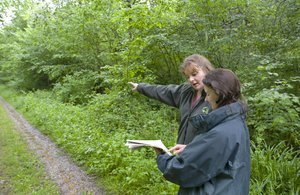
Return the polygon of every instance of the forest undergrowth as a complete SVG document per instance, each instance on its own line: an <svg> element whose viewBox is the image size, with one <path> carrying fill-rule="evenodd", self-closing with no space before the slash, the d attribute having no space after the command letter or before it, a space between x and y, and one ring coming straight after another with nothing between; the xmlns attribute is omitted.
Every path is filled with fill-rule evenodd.
<svg viewBox="0 0 300 195"><path fill-rule="evenodd" d="M1 85L1 95L14 105L23 115L44 133L51 137L59 146L66 150L77 163L85 167L89 173L104 179L110 192L116 194L176 194L178 186L166 181L156 166L155 153L151 148L145 148L131 153L129 149L125 147L126 139L161 139L168 148L175 144L177 131L176 120L176 111L164 108L153 110L149 107L140 104L138 99L131 99L130 104L123 104L117 96L97 96L90 104L83 106L76 106L59 102L48 92L41 91L25 94L16 93ZM283 142L270 146L263 142L259 146L252 141L251 148L251 177L250 194L299 194L299 151L289 147Z"/></svg>

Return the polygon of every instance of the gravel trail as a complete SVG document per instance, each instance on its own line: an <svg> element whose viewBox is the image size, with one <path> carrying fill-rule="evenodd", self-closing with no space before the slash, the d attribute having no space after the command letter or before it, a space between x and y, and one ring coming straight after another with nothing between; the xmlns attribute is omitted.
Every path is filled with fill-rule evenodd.
<svg viewBox="0 0 300 195"><path fill-rule="evenodd" d="M46 170L51 179L56 182L60 189L60 194L65 195L69 195L86 194L84 193L99 195L104 195L105 191L96 187L96 185L92 178L88 175L71 161L69 157L62 152L50 139L35 128L10 105L0 96L0 102L13 122L15 122L17 130L21 132L24 136L27 142L30 149L34 151L45 165Z"/></svg>

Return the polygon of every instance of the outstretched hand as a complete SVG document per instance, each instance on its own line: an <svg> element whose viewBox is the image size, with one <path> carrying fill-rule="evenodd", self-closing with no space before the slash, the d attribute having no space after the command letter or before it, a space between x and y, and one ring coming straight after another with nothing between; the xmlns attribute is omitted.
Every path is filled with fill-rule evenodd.
<svg viewBox="0 0 300 195"><path fill-rule="evenodd" d="M132 85L133 89L132 87L132 90L137 90L138 83L137 85L137 83L129 82L127 83L131 85Z"/></svg>
<svg viewBox="0 0 300 195"><path fill-rule="evenodd" d="M174 154L179 154L185 149L186 145L180 144L178 144L176 145L167 151L169 151L169 152L173 151Z"/></svg>

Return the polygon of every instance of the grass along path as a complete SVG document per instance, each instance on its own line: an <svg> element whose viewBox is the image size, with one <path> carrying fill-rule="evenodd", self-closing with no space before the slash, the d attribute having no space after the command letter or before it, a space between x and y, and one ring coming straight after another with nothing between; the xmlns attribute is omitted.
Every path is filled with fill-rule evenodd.
<svg viewBox="0 0 300 195"><path fill-rule="evenodd" d="M2 105L0 103L0 194L59 194L59 188L47 177L45 172L44 165L39 161L37 156L30 150L28 148L26 141L22 137L19 132L15 130L15 125L9 118L4 110Z"/></svg>
<svg viewBox="0 0 300 195"><path fill-rule="evenodd" d="M63 195L84 194L95 194L99 195L106 194L104 190L96 186L99 185L98 181L99 180L95 181L93 176L87 175L85 171L76 165L64 151L63 151L45 135L33 126L21 115L10 105L0 96L0 104L2 104L4 110L15 126L15 128L20 134L23 140L26 140L28 150L33 151L36 156L43 165L45 171L47 176L58 186L59 190L59 194ZM46 194L44 193L37 193L40 194Z"/></svg>

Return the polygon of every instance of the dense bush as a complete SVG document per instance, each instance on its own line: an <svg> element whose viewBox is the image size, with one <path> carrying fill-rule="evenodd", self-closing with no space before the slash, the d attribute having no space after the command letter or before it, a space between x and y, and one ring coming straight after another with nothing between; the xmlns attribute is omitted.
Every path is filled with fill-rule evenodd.
<svg viewBox="0 0 300 195"><path fill-rule="evenodd" d="M274 89L270 90L266 89L253 96L255 97L248 98L249 102L249 111L248 124L250 127L251 132L251 137L256 143L261 144L263 140L271 146L277 144L282 140L287 144L294 147L294 148L299 149L300 145L299 139L300 135L299 128L300 130L299 107L299 98L289 94L285 93L281 93Z"/></svg>
<svg viewBox="0 0 300 195"><path fill-rule="evenodd" d="M296 95L298 80L299 47L298 40L299 25L297 20L299 5L296 0L291 0L279 2L275 0L262 2L241 0L227 1L223 0L211 1L150 1L131 1L117 0L101 2L97 1L79 2L75 0L66 2L54 1L55 9L50 4L39 4L34 1L14 2L16 16L11 24L4 27L0 34L1 65L0 74L6 75L7 79L18 87L31 90L43 88L50 88L54 85L63 85L67 75L73 75L77 72L90 71L98 74L105 75L107 71L106 67L121 69L127 75L119 78L122 86L127 78L140 77L146 80L150 77L155 77L155 83L177 83L181 81L181 77L178 71L178 66L186 56L195 53L199 53L206 56L217 67L228 68L239 72L243 81L250 83L257 89L252 95L276 82L284 82L294 88L288 91ZM271 79L261 80L261 73L256 69L260 67L265 70L264 77L269 74L280 75ZM133 71L139 69L145 69L150 70L149 74ZM103 82L99 82L95 84L103 87ZM68 90L60 89L66 93ZM8 5L13 3L7 1ZM87 101L84 97L82 101Z"/></svg>
<svg viewBox="0 0 300 195"><path fill-rule="evenodd" d="M56 83L53 89L53 93L57 94L57 99L61 100L62 102L78 104L82 104L88 101L92 95L101 90L99 86L97 85L101 80L97 72L85 71L81 71L83 72L76 72L72 75L68 75L64 76L64 77L60 83Z"/></svg>

